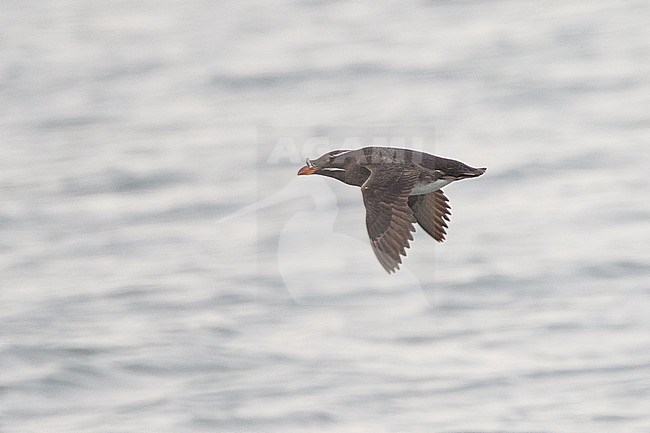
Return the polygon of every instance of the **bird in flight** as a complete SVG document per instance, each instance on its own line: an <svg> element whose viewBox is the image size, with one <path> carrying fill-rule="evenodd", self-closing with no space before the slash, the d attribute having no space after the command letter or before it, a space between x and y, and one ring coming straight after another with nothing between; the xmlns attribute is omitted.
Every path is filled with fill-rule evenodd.
<svg viewBox="0 0 650 433"><path fill-rule="evenodd" d="M473 168L461 162L409 149L385 147L366 147L358 150L337 150L331 151L312 161L307 157L306 165L298 171L298 175L316 174L334 178L347 184L361 187L366 213L366 225L372 248L378 260L389 274L398 270L415 230L414 223L418 224L439 243L444 241L451 213L447 198L441 189L452 182L463 179L477 177L485 172L487 168Z"/></svg>

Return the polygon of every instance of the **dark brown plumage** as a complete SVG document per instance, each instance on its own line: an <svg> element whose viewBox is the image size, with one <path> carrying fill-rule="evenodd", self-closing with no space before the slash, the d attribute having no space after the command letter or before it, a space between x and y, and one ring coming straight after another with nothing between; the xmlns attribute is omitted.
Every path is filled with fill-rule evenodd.
<svg viewBox="0 0 650 433"><path fill-rule="evenodd" d="M413 150L381 147L368 147L356 150L338 150L329 152L313 161L307 159L307 165L299 170L298 175L318 174L334 178L348 184L361 187L366 213L366 224L372 248L382 266L390 273L397 270L413 236L415 222L437 241L444 241L451 213L447 198L440 188L454 181L482 175L487 168L472 168L461 162Z"/></svg>
<svg viewBox="0 0 650 433"><path fill-rule="evenodd" d="M409 196L408 203L413 212L415 219L426 232L439 242L443 242L446 234L447 224L450 220L450 207L448 203L448 199L444 194L442 190L437 190L428 194Z"/></svg>

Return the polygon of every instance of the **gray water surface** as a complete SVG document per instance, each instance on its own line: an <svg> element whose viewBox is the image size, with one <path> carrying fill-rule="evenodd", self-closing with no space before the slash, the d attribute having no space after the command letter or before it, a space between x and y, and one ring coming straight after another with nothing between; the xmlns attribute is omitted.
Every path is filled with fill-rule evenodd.
<svg viewBox="0 0 650 433"><path fill-rule="evenodd" d="M650 151L650 5L645 1L464 1L380 2L42 1L2 1L0 15L0 432L8 432L497 432L650 432ZM489 169L484 176L447 186L453 214L447 241L439 245L419 230L401 272L388 276L376 261L366 236L360 191L330 179L294 176L305 157L350 145L371 145L375 139L417 148Z"/></svg>

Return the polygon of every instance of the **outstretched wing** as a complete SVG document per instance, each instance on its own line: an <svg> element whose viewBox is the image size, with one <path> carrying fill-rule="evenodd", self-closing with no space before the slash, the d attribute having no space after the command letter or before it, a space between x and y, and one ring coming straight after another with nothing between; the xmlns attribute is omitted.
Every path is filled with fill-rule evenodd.
<svg viewBox="0 0 650 433"><path fill-rule="evenodd" d="M414 219L413 213L408 203L408 195L413 188L418 178L418 172L411 168L395 166L385 167L378 165L369 167L371 175L361 187L366 213L366 224L372 248L382 266L390 273L397 270L401 261L400 255L406 255L406 250L409 246L409 241L414 239L412 235Z"/></svg>
<svg viewBox="0 0 650 433"><path fill-rule="evenodd" d="M408 204L411 208L415 218L422 228L438 242L444 242L446 231L448 227L447 223L450 219L451 212L447 197L444 194L442 190L437 190L428 194L411 196L408 199Z"/></svg>

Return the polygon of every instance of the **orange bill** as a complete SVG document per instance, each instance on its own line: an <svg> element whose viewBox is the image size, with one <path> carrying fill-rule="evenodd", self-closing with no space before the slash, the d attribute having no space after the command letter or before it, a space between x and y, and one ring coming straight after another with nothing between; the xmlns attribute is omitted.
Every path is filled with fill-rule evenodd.
<svg viewBox="0 0 650 433"><path fill-rule="evenodd" d="M299 170L297 174L300 175L308 175L313 174L319 169L315 166L304 166Z"/></svg>

